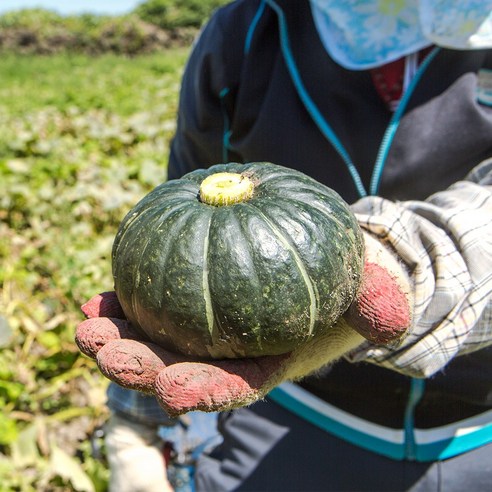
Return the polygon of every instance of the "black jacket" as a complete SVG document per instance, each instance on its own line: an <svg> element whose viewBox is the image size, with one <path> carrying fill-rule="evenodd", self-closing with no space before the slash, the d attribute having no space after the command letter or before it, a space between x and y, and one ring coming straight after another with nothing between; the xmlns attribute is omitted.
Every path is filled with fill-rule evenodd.
<svg viewBox="0 0 492 492"><path fill-rule="evenodd" d="M170 180L192 170L221 162L268 161L301 170L334 189L349 203L356 201L361 195L341 154L346 150L367 192L382 141L393 116L375 89L370 71L348 71L331 60L318 37L307 1L277 0L278 11L255 0L242 0L221 9L201 33L186 68L181 91L177 132L172 144L168 175ZM477 100L477 83L479 70L492 70L492 50L460 51L441 49L434 57L413 90L388 151L377 194L392 200L423 199L461 179L477 164L492 155L492 108ZM369 364L352 365L340 361L321 378L307 378L302 386L340 407L376 422L396 427L401 427L409 388L409 378ZM416 425L422 427L441 425L478 413L492 406L492 350L485 349L471 355L458 357L428 383L425 395L417 410Z"/></svg>

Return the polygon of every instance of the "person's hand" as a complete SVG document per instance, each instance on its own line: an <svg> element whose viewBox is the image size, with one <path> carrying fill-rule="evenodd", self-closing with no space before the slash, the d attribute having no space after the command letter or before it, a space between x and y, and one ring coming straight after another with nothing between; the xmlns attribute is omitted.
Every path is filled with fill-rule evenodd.
<svg viewBox="0 0 492 492"><path fill-rule="evenodd" d="M106 377L124 387L155 395L162 406L172 417L192 410L221 411L250 404L263 397L272 389L284 380L297 380L338 359L367 340L376 344L397 343L404 335L411 323L411 298L409 281L403 269L394 257L380 242L366 234L366 260L362 284L357 297L348 310L331 328L286 354L245 359L233 359L209 361L198 361L169 351L147 340L145 336L127 322L114 292L107 292L94 297L81 308L87 319L77 327L76 342L83 353L96 360L99 368Z"/></svg>

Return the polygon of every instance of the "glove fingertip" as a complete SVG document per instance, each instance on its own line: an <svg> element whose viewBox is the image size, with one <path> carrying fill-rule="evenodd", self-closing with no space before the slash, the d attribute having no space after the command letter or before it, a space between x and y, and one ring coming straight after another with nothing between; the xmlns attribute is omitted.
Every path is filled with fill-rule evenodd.
<svg viewBox="0 0 492 492"><path fill-rule="evenodd" d="M221 411L246 405L255 401L260 397L258 389L253 388L240 376L226 371L217 366L204 363L192 363L187 362L173 365L168 367L159 373L155 382L155 393L161 405L171 417L178 416L193 410L198 410L208 412Z"/></svg>
<svg viewBox="0 0 492 492"><path fill-rule="evenodd" d="M397 281L390 275L386 269L375 263L366 263L363 282L357 297L350 307L345 316L349 324L357 331L368 340L377 344L385 344L400 340L408 330L411 324L410 305L407 295L403 291Z"/></svg>
<svg viewBox="0 0 492 492"><path fill-rule="evenodd" d="M155 380L160 371L165 368L167 364L171 364L175 362L177 356L156 345L151 343L128 339L110 341L101 348L97 354L97 364L104 376L122 386L126 388L153 394Z"/></svg>
<svg viewBox="0 0 492 492"><path fill-rule="evenodd" d="M108 291L96 295L80 307L83 313L87 318L104 317L110 317L123 319L126 317L114 291Z"/></svg>
<svg viewBox="0 0 492 492"><path fill-rule="evenodd" d="M75 341L81 352L93 359L95 359L100 349L111 340L127 338L134 338L134 334L130 329L127 320L111 318L91 318L84 321L77 326L75 336Z"/></svg>

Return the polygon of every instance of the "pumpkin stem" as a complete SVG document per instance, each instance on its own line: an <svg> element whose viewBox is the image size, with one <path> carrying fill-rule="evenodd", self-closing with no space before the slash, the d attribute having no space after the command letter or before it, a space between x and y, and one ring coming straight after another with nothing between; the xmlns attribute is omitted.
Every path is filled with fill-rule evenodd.
<svg viewBox="0 0 492 492"><path fill-rule="evenodd" d="M210 175L201 182L200 189L200 200L204 203L215 206L225 206L249 200L253 194L254 184L247 176L237 173L221 172Z"/></svg>

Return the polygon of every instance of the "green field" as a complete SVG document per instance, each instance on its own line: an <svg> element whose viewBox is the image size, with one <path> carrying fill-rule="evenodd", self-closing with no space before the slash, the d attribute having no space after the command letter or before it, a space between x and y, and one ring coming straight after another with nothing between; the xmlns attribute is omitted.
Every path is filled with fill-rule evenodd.
<svg viewBox="0 0 492 492"><path fill-rule="evenodd" d="M100 57L70 56L3 56L0 70L0 316L0 491L94 491L105 490L107 474L104 458L95 459L88 439L105 420L105 382L94 367L94 363L79 354L73 340L75 325L82 320L79 306L92 295L111 288L110 255L114 234L121 218L145 193L165 179L170 139L174 131L179 84L188 49L180 49L152 55L129 58L106 55Z"/></svg>

